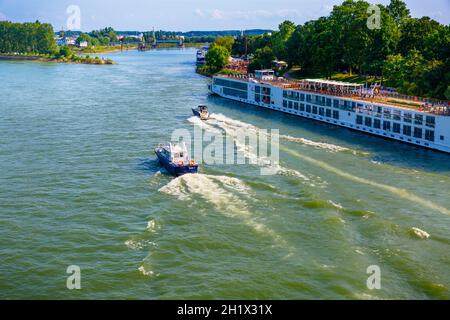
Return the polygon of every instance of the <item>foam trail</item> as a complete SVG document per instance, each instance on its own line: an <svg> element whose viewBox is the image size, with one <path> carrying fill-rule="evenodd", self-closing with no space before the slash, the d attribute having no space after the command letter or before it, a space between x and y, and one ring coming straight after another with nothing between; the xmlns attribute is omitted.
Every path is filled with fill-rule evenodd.
<svg viewBox="0 0 450 320"><path fill-rule="evenodd" d="M403 189L398 188L391 186L379 183L363 178L350 174L328 164L324 162L299 153L291 149L280 146L280 149L282 149L286 152L303 160L330 172L347 179L359 183L364 184L381 189L396 195L400 197L416 203L430 209L438 211L444 214L450 215L450 210L444 207L438 205L426 199L420 197Z"/></svg>
<svg viewBox="0 0 450 320"><path fill-rule="evenodd" d="M294 137L287 135L280 135L280 138L284 139L291 142L295 142L314 147L326 150L333 152L338 152L349 151L350 149L336 145L322 142L318 142L310 140L303 138Z"/></svg>
<svg viewBox="0 0 450 320"><path fill-rule="evenodd" d="M239 141L237 138L233 139L238 151L242 153L245 157L249 159L250 163L253 163L261 167L270 167L274 169L277 174L281 175L294 176L309 182L310 179L296 170L285 168L278 164L274 165L268 157L258 156L257 151L252 149L251 147ZM218 130L216 127L220 128L232 136L236 137L239 130L252 130L256 133L262 133L260 129L249 124L236 120L231 119L226 117L221 114L213 114L211 119L208 120L207 123L200 120L202 128L213 130L217 132ZM197 120L189 120L193 122Z"/></svg>
<svg viewBox="0 0 450 320"><path fill-rule="evenodd" d="M337 152L352 151L355 155L357 152L348 148L328 143L314 141L303 138L294 137L287 135L279 135L280 139L283 139L287 141L299 143L310 146L326 150L332 152ZM248 130L252 130L256 132L262 133L260 128L244 122L237 120L232 119L227 117L222 114L218 114L212 113L211 118L230 126L236 128Z"/></svg>
<svg viewBox="0 0 450 320"><path fill-rule="evenodd" d="M187 121L202 128L206 130L217 134L221 134L223 132L221 131L206 123L206 122L195 116L193 116L189 118L188 117Z"/></svg>
<svg viewBox="0 0 450 320"><path fill-rule="evenodd" d="M129 249L136 250L140 250L148 246L157 246L157 244L148 240L137 240L131 239L126 241L125 240L125 244Z"/></svg>
<svg viewBox="0 0 450 320"><path fill-rule="evenodd" d="M171 182L159 189L160 192L175 196L181 200L189 200L193 195L201 197L211 203L225 215L232 218L239 219L248 226L252 228L255 232L271 237L274 242L283 246L287 245L286 241L278 234L267 226L257 221L248 210L246 203L232 192L242 194L249 196L250 188L240 180L235 178L224 176L216 176L201 174L186 174L171 181Z"/></svg>

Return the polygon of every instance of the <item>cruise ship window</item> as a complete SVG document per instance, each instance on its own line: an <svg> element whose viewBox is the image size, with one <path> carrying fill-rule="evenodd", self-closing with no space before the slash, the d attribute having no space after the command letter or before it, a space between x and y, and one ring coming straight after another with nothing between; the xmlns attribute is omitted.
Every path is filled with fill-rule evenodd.
<svg viewBox="0 0 450 320"><path fill-rule="evenodd" d="M383 130L390 131L391 127L391 123L388 121L384 121L383 124Z"/></svg>
<svg viewBox="0 0 450 320"><path fill-rule="evenodd" d="M412 121L412 114L410 113L404 113L404 122L411 123Z"/></svg>
<svg viewBox="0 0 450 320"><path fill-rule="evenodd" d="M380 114L381 117L381 114L383 110L384 109L380 106L378 106L377 109L377 113Z"/></svg>
<svg viewBox="0 0 450 320"><path fill-rule="evenodd" d="M294 102L294 109L297 110L299 109L299 103L298 102Z"/></svg>
<svg viewBox="0 0 450 320"><path fill-rule="evenodd" d="M283 107L286 108L287 108L287 100L283 100Z"/></svg>
<svg viewBox="0 0 450 320"><path fill-rule="evenodd" d="M301 103L300 106L300 111L305 111L305 107L304 103Z"/></svg>
<svg viewBox="0 0 450 320"><path fill-rule="evenodd" d="M339 111L334 110L333 113L333 118L335 119L339 119Z"/></svg>
<svg viewBox="0 0 450 320"><path fill-rule="evenodd" d="M434 129L435 125L435 117L431 116L426 116L426 126L431 127L433 127Z"/></svg>
<svg viewBox="0 0 450 320"><path fill-rule="evenodd" d="M391 111L389 109L385 109L384 112L384 118L387 119L391 119Z"/></svg>
<svg viewBox="0 0 450 320"><path fill-rule="evenodd" d="M331 107L332 103L332 100L329 98L327 98L326 101L326 105L329 107Z"/></svg>
<svg viewBox="0 0 450 320"><path fill-rule="evenodd" d="M423 115L417 114L415 114L415 124L422 125L423 123Z"/></svg>
<svg viewBox="0 0 450 320"><path fill-rule="evenodd" d="M372 119L370 117L366 117L365 120L365 126L370 127L372 126Z"/></svg>
<svg viewBox="0 0 450 320"><path fill-rule="evenodd" d="M311 113L311 105L306 105L306 112Z"/></svg>
<svg viewBox="0 0 450 320"><path fill-rule="evenodd" d="M444 136L441 135L440 138L441 142L442 141L444 140Z"/></svg>
<svg viewBox="0 0 450 320"><path fill-rule="evenodd" d="M411 136L411 126L405 125L403 127L403 134L409 136Z"/></svg>
<svg viewBox="0 0 450 320"><path fill-rule="evenodd" d="M416 126L414 129L414 137L417 138L422 138L422 128L418 128Z"/></svg>
<svg viewBox="0 0 450 320"><path fill-rule="evenodd" d="M399 110L394 110L393 117L394 120L399 121L401 120L401 111Z"/></svg>
<svg viewBox="0 0 450 320"><path fill-rule="evenodd" d="M356 124L362 125L363 123L363 117L361 115L357 115L356 118Z"/></svg>
<svg viewBox="0 0 450 320"><path fill-rule="evenodd" d="M374 119L374 128L379 129L381 128L381 121L378 119Z"/></svg>
<svg viewBox="0 0 450 320"><path fill-rule="evenodd" d="M319 108L319 115L324 116L324 108Z"/></svg>
<svg viewBox="0 0 450 320"><path fill-rule="evenodd" d="M331 117L331 109L326 109L326 117Z"/></svg>
<svg viewBox="0 0 450 320"><path fill-rule="evenodd" d="M313 106L312 112L313 114L317 114L318 112L318 108L315 106Z"/></svg>
<svg viewBox="0 0 450 320"><path fill-rule="evenodd" d="M401 129L401 127L399 123L393 123L393 132L398 133L400 133Z"/></svg>
<svg viewBox="0 0 450 320"><path fill-rule="evenodd" d="M289 101L288 106L289 109L292 109L293 107L293 102L291 101Z"/></svg>
<svg viewBox="0 0 450 320"><path fill-rule="evenodd" d="M305 100L305 94L301 93L303 94L300 94L300 100L303 101Z"/></svg>
<svg viewBox="0 0 450 320"><path fill-rule="evenodd" d="M432 130L426 130L425 133L425 139L429 141L433 141L434 143L435 138L434 131Z"/></svg>

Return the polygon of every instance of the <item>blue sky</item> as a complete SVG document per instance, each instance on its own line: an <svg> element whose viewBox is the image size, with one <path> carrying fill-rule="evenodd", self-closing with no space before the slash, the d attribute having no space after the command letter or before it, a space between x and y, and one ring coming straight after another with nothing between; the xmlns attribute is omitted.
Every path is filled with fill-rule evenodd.
<svg viewBox="0 0 450 320"><path fill-rule="evenodd" d="M286 19L293 21L298 24L329 14L333 6L342 2L342 0L164 0L129 0L125 1L113 0L0 0L0 20L8 20L20 22L37 20L52 23L55 29L65 28L68 15L65 11L69 5L78 5L81 10L81 30L86 31L111 26L117 30L146 30L157 29L183 31L198 30L216 30L262 28L275 29L279 23ZM426 15L444 24L450 24L450 0L405 0L414 17L420 17ZM374 0L369 2L384 4L388 4L390 0Z"/></svg>

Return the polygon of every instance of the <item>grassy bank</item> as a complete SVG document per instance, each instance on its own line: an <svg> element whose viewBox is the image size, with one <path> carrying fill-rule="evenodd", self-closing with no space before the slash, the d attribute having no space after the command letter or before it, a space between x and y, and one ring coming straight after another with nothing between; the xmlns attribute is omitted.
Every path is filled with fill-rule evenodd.
<svg viewBox="0 0 450 320"><path fill-rule="evenodd" d="M196 72L201 75L205 76L210 77L216 74L231 75L236 75L243 74L233 70L223 69L218 72L212 70L206 65L202 65L204 66L199 66L196 68Z"/></svg>
<svg viewBox="0 0 450 320"><path fill-rule="evenodd" d="M0 53L0 60L23 61L49 62L60 63L90 64L97 65L110 65L115 63L110 59L104 59L97 57L81 56L77 55L65 56L61 56L59 57L50 55L26 54L16 54Z"/></svg>
<svg viewBox="0 0 450 320"><path fill-rule="evenodd" d="M351 75L346 73L334 73L329 76L319 73L306 75L302 73L301 69L297 67L294 67L284 73L284 77L288 79L299 80L311 78L318 79L324 79L336 81L340 81L352 83L358 83L362 84L366 82L370 84L380 81L380 78L373 76L369 76L354 74Z"/></svg>
<svg viewBox="0 0 450 320"><path fill-rule="evenodd" d="M132 45L126 45L120 46L122 45L108 46L99 46L83 48L84 49L77 48L73 48L75 53L80 54L100 54L117 52L124 51L132 50L136 50L138 46L134 44Z"/></svg>

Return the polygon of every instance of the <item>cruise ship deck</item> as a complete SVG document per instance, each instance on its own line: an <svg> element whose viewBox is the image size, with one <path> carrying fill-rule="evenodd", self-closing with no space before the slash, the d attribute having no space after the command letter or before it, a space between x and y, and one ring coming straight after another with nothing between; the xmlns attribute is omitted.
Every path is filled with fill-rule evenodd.
<svg viewBox="0 0 450 320"><path fill-rule="evenodd" d="M405 96L391 91L383 90L378 86L367 88L362 84L317 79L291 80L274 77L273 70L257 70L254 75L214 75L210 89L211 93L216 94L225 98L319 121L383 137L450 153L450 102L425 98Z"/></svg>
<svg viewBox="0 0 450 320"><path fill-rule="evenodd" d="M378 105L391 106L418 111L431 114L438 115L450 116L450 102L433 99L403 95L398 93L381 90L374 94L374 89L370 89L364 88L364 84L359 84L346 82L318 79L290 80L283 78L278 78L272 77L269 73L265 78L264 73L260 80L253 74L247 75L217 75L217 77L227 78L236 80L269 85L286 90L295 90L308 91L319 94L350 99L357 101L369 102ZM262 70L263 73L268 71Z"/></svg>

